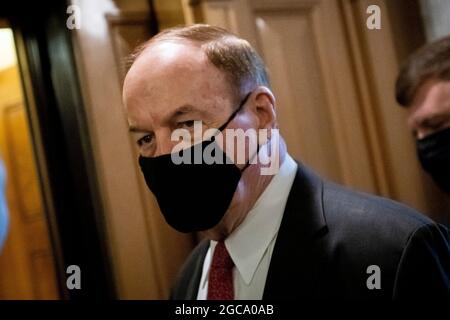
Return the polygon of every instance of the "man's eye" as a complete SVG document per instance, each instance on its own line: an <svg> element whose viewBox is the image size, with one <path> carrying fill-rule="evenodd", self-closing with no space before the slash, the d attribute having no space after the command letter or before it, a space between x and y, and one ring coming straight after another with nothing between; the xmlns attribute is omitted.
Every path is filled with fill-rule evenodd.
<svg viewBox="0 0 450 320"><path fill-rule="evenodd" d="M444 121L440 121L439 123L434 124L433 129L440 131L441 130L447 127L448 126L448 122Z"/></svg>
<svg viewBox="0 0 450 320"><path fill-rule="evenodd" d="M140 147L141 146L149 144L153 141L153 137L151 135L147 135L143 137L138 140L137 143Z"/></svg>

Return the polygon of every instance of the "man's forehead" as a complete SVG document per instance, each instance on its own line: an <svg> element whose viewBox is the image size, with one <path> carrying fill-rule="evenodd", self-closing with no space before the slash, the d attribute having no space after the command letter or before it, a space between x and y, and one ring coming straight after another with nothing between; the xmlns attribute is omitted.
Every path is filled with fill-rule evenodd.
<svg viewBox="0 0 450 320"><path fill-rule="evenodd" d="M420 86L415 94L411 105L408 109L407 121L410 127L418 120L416 119L435 117L441 114L446 114L450 112L450 82L437 79L429 79Z"/></svg>
<svg viewBox="0 0 450 320"><path fill-rule="evenodd" d="M166 72L178 68L195 70L208 67L208 61L206 55L199 46L189 42L183 41L178 42L172 41L163 41L153 44L152 44L143 51L136 60L132 67L131 71L138 72L152 71L155 72L162 70Z"/></svg>
<svg viewBox="0 0 450 320"><path fill-rule="evenodd" d="M414 109L425 107L432 105L434 106L437 103L441 104L444 102L449 102L450 98L450 82L436 79L430 79L425 82L420 86L415 95L412 105Z"/></svg>
<svg viewBox="0 0 450 320"><path fill-rule="evenodd" d="M182 90L183 88L206 86L223 86L220 82L224 81L225 77L222 72L210 63L205 54L200 47L186 42L162 41L164 42L153 44L144 50L131 67L125 79L124 86L124 93L126 96L145 95L151 94L152 91L161 94L165 91L170 90Z"/></svg>

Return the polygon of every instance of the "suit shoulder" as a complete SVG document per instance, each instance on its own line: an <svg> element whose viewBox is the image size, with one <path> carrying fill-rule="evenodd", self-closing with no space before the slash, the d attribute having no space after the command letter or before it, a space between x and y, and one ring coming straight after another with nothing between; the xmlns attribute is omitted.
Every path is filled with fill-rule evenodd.
<svg viewBox="0 0 450 320"><path fill-rule="evenodd" d="M348 234L356 233L360 236L367 238L373 237L379 240L393 241L400 242L399 245L404 244L413 233L418 229L426 225L434 225L434 222L429 218L415 210L403 204L389 199L360 192L329 182L324 182L323 193L323 203L325 218L329 227L337 229L344 229Z"/></svg>
<svg viewBox="0 0 450 320"><path fill-rule="evenodd" d="M342 296L365 298L386 298L390 299L396 294L404 294L408 289L407 281L415 281L414 276L427 284L428 274L445 268L445 262L448 257L448 231L414 209L392 200L355 191L323 180L322 197L323 212L326 223L326 230L318 243L320 250L321 261L325 261L321 275L321 284L326 292L333 292ZM375 267L382 276L381 290L368 290L367 281L369 274L369 267ZM440 279L434 278L429 282L439 285L443 283ZM436 252L440 253L440 261L435 262ZM422 267L418 267L419 260Z"/></svg>

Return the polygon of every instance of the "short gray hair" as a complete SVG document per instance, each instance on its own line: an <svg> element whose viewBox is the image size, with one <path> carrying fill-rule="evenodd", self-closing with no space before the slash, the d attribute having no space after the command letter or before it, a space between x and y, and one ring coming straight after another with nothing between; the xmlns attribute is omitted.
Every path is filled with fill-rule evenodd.
<svg viewBox="0 0 450 320"><path fill-rule="evenodd" d="M225 73L236 99L240 99L251 90L260 85L270 88L270 84L266 68L261 58L253 47L245 40L222 28L204 24L196 24L188 26L170 28L159 33L138 47L131 56L129 62L131 64L139 57L144 50L153 44L161 41L186 40L199 44L211 63L220 70Z"/></svg>

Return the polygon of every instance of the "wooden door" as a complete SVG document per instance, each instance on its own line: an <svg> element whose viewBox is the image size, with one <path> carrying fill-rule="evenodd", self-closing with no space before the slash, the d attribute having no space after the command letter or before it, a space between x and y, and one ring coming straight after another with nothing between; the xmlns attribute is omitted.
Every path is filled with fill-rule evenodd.
<svg viewBox="0 0 450 320"><path fill-rule="evenodd" d="M0 148L1 156L6 172L6 195L10 221L8 236L0 256L0 299L58 299L59 295L57 286L53 254L42 201L40 187L36 169L25 107L22 98L19 72L16 65L0 72Z"/></svg>

